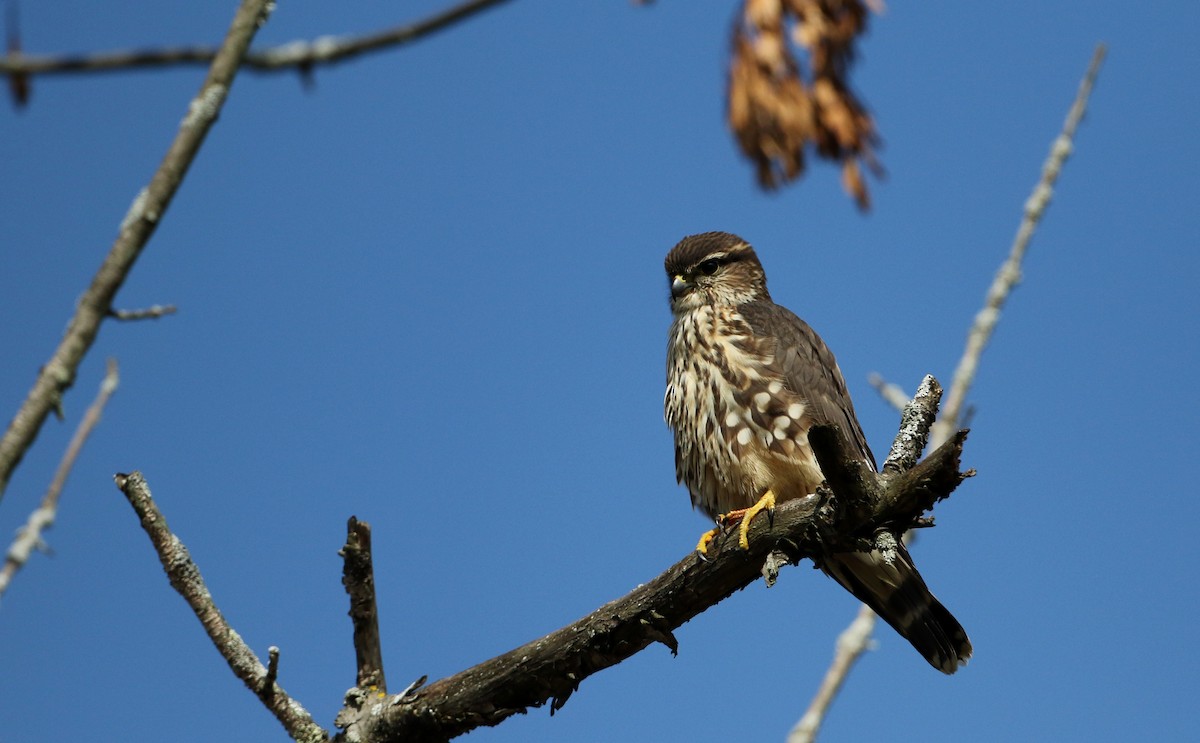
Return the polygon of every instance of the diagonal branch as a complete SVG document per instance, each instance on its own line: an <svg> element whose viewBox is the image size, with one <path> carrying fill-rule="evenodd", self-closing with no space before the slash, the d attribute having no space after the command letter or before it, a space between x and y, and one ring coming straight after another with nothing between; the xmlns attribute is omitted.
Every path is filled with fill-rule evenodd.
<svg viewBox="0 0 1200 743"><path fill-rule="evenodd" d="M257 29L264 23L273 4L270 0L243 0L223 44L215 56L206 79L190 105L174 140L147 187L138 194L121 224L118 235L103 263L77 304L76 310L59 345L48 362L42 367L32 388L0 441L0 499L16 467L33 442L50 411L59 407L64 393L73 385L79 364L95 341L101 324L111 309L112 301L164 214L226 99L234 77Z"/></svg>
<svg viewBox="0 0 1200 743"><path fill-rule="evenodd" d="M276 72L290 70L309 71L317 65L332 65L367 53L379 51L413 42L509 0L470 0L419 21L360 36L346 37L325 36L309 41L296 41L272 48L248 53L243 62L244 67L257 72ZM0 73L25 76L129 70L139 68L210 64L220 51L211 47L177 47L129 51L125 50L66 56L10 54L7 58L0 57Z"/></svg>
<svg viewBox="0 0 1200 743"><path fill-rule="evenodd" d="M717 540L707 562L691 554L656 578L572 624L500 656L414 691L399 694L363 709L355 719L341 721L347 728L337 740L404 741L444 741L478 727L495 725L514 714L549 703L552 712L562 707L586 677L616 664L656 642L676 651L675 629L738 590L757 580L769 558L781 552L790 562L848 548L883 525L913 525L934 502L948 496L966 476L957 469L966 432L961 433L911 471L893 479L875 478L844 448L836 432L815 427L809 437L825 471L842 472L831 492L785 503L775 510L773 524L764 518L751 523L750 551L737 549L737 539Z"/></svg>
<svg viewBox="0 0 1200 743"><path fill-rule="evenodd" d="M1024 206L1024 214L1008 256L1000 268L986 294L984 306L977 315L968 335L967 343L949 388L941 418L933 430L933 442L942 441L957 427L966 397L974 380L980 358L994 331L1007 298L1021 279L1021 265L1031 239L1051 199L1054 185L1066 160L1073 148L1073 137L1086 111L1089 98L1106 53L1105 44L1098 44L1059 135L1052 144L1050 153L1042 168L1041 177Z"/></svg>
<svg viewBox="0 0 1200 743"><path fill-rule="evenodd" d="M103 410L119 384L119 374L116 360L109 358L107 370L96 397L80 422L63 456L52 480L38 508L31 514L6 554L4 564L0 571L0 597L4 594L16 574L24 565L32 553L43 546L42 533L53 525L56 518L58 502L69 474L85 442L101 418Z"/></svg>
<svg viewBox="0 0 1200 743"><path fill-rule="evenodd" d="M949 439L962 418L962 406L973 382L980 358L999 319L1000 310L1020 278L1022 261L1030 240L1050 200L1052 188L1073 145L1073 138L1086 110L1088 101L1107 48L1101 43L1096 48L1060 134L1053 143L1050 154L1043 165L1041 177L1025 205L1024 216L1009 254L988 291L983 309L976 316L939 419L932 426L932 444L936 448ZM834 659L808 709L789 734L786 743L810 743L815 740L826 711L857 660L867 648L876 615L865 604L837 642ZM895 404L898 388L888 385L877 375L870 381L890 403Z"/></svg>
<svg viewBox="0 0 1200 743"><path fill-rule="evenodd" d="M277 718L294 740L315 743L328 740L328 733L314 722L306 709L289 696L275 680L278 669L278 648L271 647L269 654L271 667L267 669L222 615L203 580L198 567L179 538L171 532L163 515L154 502L147 484L141 473L136 471L130 474L118 474L113 478L136 512L156 551L173 588L185 599L204 627L206 632L231 669Z"/></svg>

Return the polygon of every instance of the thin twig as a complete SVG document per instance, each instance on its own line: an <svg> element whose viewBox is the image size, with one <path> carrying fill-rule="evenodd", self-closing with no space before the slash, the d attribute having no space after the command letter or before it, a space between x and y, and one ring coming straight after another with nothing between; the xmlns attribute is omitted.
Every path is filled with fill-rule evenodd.
<svg viewBox="0 0 1200 743"><path fill-rule="evenodd" d="M470 0L419 21L360 36L323 36L310 41L296 41L247 54L242 66L257 72L273 72L297 70L307 73L318 65L330 65L367 53L383 50L413 42L509 0ZM219 51L210 47L177 47L171 48L115 51L65 56L9 54L7 58L0 57L0 73L12 75L42 75L126 70L140 68L209 64Z"/></svg>
<svg viewBox="0 0 1200 743"><path fill-rule="evenodd" d="M1086 112L1088 100L1106 53L1106 45L1098 44L1060 134L1053 143L1048 157L1043 165L1041 177L1024 206L1024 215L1007 258L998 271L986 295L983 309L977 315L968 336L966 346L948 390L940 419L933 429L933 442L935 446L957 428L963 405L974 379L982 353L990 339L1009 295L1021 279L1021 264L1031 239L1052 197L1053 187L1059 176L1063 165L1073 148L1073 138L1078 126Z"/></svg>
<svg viewBox="0 0 1200 743"><path fill-rule="evenodd" d="M1041 177L1025 205L1023 218L1008 258L1002 266L986 296L984 308L979 312L969 333L966 348L957 368L939 418L932 426L930 447L936 450L958 429L963 402L972 384L981 354L989 339L999 318L999 313L1009 294L1019 280L1021 263L1032 235L1050 200L1052 188L1071 149L1073 137L1086 110L1088 100L1107 49L1101 43L1095 51L1060 134L1053 143L1049 156L1043 165ZM807 743L815 739L831 701L841 687L861 652L843 655L839 640L839 651L807 710L788 737L788 743ZM851 626L865 627L864 621L874 622L874 614L864 604Z"/></svg>
<svg viewBox="0 0 1200 743"><path fill-rule="evenodd" d="M268 663L266 673L264 679L264 686L269 686L273 685L277 682L280 654L280 649L276 646L268 646Z"/></svg>
<svg viewBox="0 0 1200 743"><path fill-rule="evenodd" d="M889 382L879 373L873 372L868 375L868 383L879 393L883 400L899 412L903 411L910 398L900 386Z"/></svg>
<svg viewBox="0 0 1200 743"><path fill-rule="evenodd" d="M788 734L786 743L813 743L830 706L847 678L850 669L862 654L870 648L877 615L864 603L860 608L857 616L839 636L836 642L834 659L808 709Z"/></svg>
<svg viewBox="0 0 1200 743"><path fill-rule="evenodd" d="M215 57L199 93L191 102L175 138L147 187L138 194L121 224L119 233L103 263L77 304L76 310L59 345L48 362L41 368L34 385L0 441L0 498L15 468L35 439L48 414L60 405L63 394L72 386L80 363L95 340L102 322L111 309L113 299L165 213L205 138L220 112L243 57L256 31L265 21L273 3L269 0L243 0L224 42Z"/></svg>
<svg viewBox="0 0 1200 743"><path fill-rule="evenodd" d="M32 552L43 548L42 533L53 526L61 493L71 470L88 437L101 419L104 408L119 383L119 372L116 360L111 358L107 362L107 370L96 397L84 415L67 447L50 484L38 508L32 512L6 554L4 566L0 570L0 597L4 594L17 572L24 566Z"/></svg>
<svg viewBox="0 0 1200 743"><path fill-rule="evenodd" d="M184 598L204 627L210 639L236 675L276 717L294 740L314 743L328 740L328 733L315 723L305 708L292 698L274 681L273 676L222 615L204 581L198 567L179 538L171 532L165 518L153 500L143 475L136 471L130 474L116 474L114 480L133 507L156 552L173 588Z"/></svg>
<svg viewBox="0 0 1200 743"><path fill-rule="evenodd" d="M175 314L178 311L176 305L156 305L150 307L132 310L126 310L113 308L109 310L108 317L121 321L134 321L148 319L157 319L167 315Z"/></svg>

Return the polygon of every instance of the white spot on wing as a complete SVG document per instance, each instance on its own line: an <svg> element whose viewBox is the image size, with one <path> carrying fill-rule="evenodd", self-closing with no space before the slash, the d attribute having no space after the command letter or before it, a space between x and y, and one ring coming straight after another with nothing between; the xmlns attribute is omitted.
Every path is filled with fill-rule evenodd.
<svg viewBox="0 0 1200 743"><path fill-rule="evenodd" d="M767 392L759 392L754 395L753 399L755 406L759 412L765 412L766 408L770 401L771 395Z"/></svg>
<svg viewBox="0 0 1200 743"><path fill-rule="evenodd" d="M788 408L787 412L788 416L795 420L799 420L802 416L804 411L804 406L799 403L793 403Z"/></svg>
<svg viewBox="0 0 1200 743"><path fill-rule="evenodd" d="M737 442L743 446L748 445L752 437L752 433L749 427L744 427L737 433Z"/></svg>

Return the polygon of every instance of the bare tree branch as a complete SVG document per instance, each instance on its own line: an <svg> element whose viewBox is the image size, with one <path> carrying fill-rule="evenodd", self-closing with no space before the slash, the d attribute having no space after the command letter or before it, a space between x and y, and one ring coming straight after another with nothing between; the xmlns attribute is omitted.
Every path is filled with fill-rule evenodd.
<svg viewBox="0 0 1200 743"><path fill-rule="evenodd" d="M215 57L197 96L192 100L175 138L148 186L138 194L121 224L118 235L99 270L78 302L76 310L59 345L48 362L41 368L34 385L0 441L0 499L15 468L35 439L49 412L59 407L63 394L72 386L79 365L95 340L102 322L111 309L112 301L164 214L224 103L235 75L254 35L267 18L271 0L243 0L223 44Z"/></svg>
<svg viewBox="0 0 1200 743"><path fill-rule="evenodd" d="M751 525L750 551L739 550L736 537L716 540L706 562L690 554L656 578L572 624L507 653L425 687L362 706L356 717L341 717L341 741L444 741L480 726L497 725L509 716L549 703L552 712L562 707L586 677L624 660L657 641L676 651L675 629L738 590L757 580L763 565L774 555L781 554L790 562L848 548L873 534L880 525L912 525L938 500L948 496L966 476L957 469L966 432L962 432L912 470L889 478L878 476L844 449L840 436L831 427L813 427L809 437L824 472L831 473L829 489L808 498L786 502L776 509L773 524L762 518Z"/></svg>
<svg viewBox="0 0 1200 743"><path fill-rule="evenodd" d="M757 579L765 560L780 553L791 562L849 548L882 526L914 524L935 502L949 496L967 475L958 471L966 432L958 434L913 469L890 478L875 475L846 448L839 433L831 427L814 427L810 432L814 452L825 472L832 472L835 490L780 505L772 522L761 518L751 526L751 550L738 550L736 539L716 541L707 561L690 554L659 577L575 623L517 649L423 688L423 678L392 698L376 693L370 705L360 689L353 689L337 722L345 728L338 741L443 741L483 725L495 725L514 714L549 702L552 712L563 706L585 677L618 663L657 641L676 651L674 629ZM279 651L272 646L267 669L222 616L190 555L155 504L142 474L116 474L115 481L138 515L173 586L188 603L228 665L298 741L325 741L329 735L276 682Z"/></svg>
<svg viewBox="0 0 1200 743"><path fill-rule="evenodd" d="M1052 197L1054 185L1066 160L1073 148L1073 137L1086 111L1088 100L1106 53L1106 45L1098 44L1061 132L1052 145L1049 156L1043 165L1041 177L1024 206L1024 215L1006 261L1002 265L986 295L983 309L978 313L968 336L966 347L954 375L939 422L933 427L934 444L944 439L957 426L967 394L973 382L981 355L989 341L1008 297L1021 278L1021 264L1031 239Z"/></svg>
<svg viewBox="0 0 1200 743"><path fill-rule="evenodd" d="M353 643L355 648L357 673L356 684L359 688L376 690L381 693L386 693L387 689L383 665L372 557L370 525L352 516L347 523L347 540L340 553L344 559L343 584L350 599L350 615L353 625Z"/></svg>
<svg viewBox="0 0 1200 743"><path fill-rule="evenodd" d="M85 442L102 417L103 409L120 382L117 360L109 358L107 365L107 370L96 397L80 422L58 466L54 476L38 508L32 512L6 554L4 566L0 570L0 598L4 594L16 574L24 565L34 550L43 548L42 533L54 524L60 496L70 472Z"/></svg>
<svg viewBox="0 0 1200 743"><path fill-rule="evenodd" d="M1086 111L1088 100L1106 52L1106 46L1100 43L1096 48L1061 132L1052 145L1049 156L1043 165L1041 177L1025 205L1024 216L1008 257L998 273L985 298L984 308L978 313L969 334L966 348L956 370L940 417L931 427L931 444L936 449L946 442L961 420L963 403L974 379L980 357L990 338L1007 297L1020 279L1021 263L1030 240L1050 200L1052 188L1073 145L1073 137ZM810 743L815 740L829 705L857 660L868 645L864 642L843 647L842 637L850 633L871 635L875 614L865 604L839 640L835 658L807 710L788 736L787 743ZM894 405L896 395L877 374L870 382Z"/></svg>
<svg viewBox="0 0 1200 743"><path fill-rule="evenodd" d="M936 419L942 395L942 387L932 375L926 375L913 398L903 406L900 428L882 468L882 473L889 474L901 473L913 468L927 444L930 430Z"/></svg>
<svg viewBox="0 0 1200 743"><path fill-rule="evenodd" d="M877 616L867 605L862 604L856 617L839 636L836 642L834 659L808 709L788 734L786 743L811 743L815 740L829 707L842 687L854 663L870 647Z"/></svg>
<svg viewBox="0 0 1200 743"><path fill-rule="evenodd" d="M315 743L328 740L328 733L314 722L305 708L289 696L274 680L278 668L277 651L271 655L272 669L265 668L258 658L221 614L203 580L200 570L179 538L171 532L165 518L154 502L147 484L141 473L136 471L130 474L116 474L114 480L133 507L150 539L173 588L185 599L204 627L209 637L235 674L262 702L276 717L294 740Z"/></svg>
<svg viewBox="0 0 1200 743"><path fill-rule="evenodd" d="M276 47L248 53L243 62L244 67L257 72L276 72L290 70L309 71L318 65L331 65L363 54L408 44L509 0L471 0L416 22L365 35L349 37L324 36L310 41L295 41ZM187 65L207 65L215 59L220 50L210 47L178 47L174 48L101 52L91 54L66 56L9 54L7 58L0 57L0 73L25 76L126 70L139 68Z"/></svg>

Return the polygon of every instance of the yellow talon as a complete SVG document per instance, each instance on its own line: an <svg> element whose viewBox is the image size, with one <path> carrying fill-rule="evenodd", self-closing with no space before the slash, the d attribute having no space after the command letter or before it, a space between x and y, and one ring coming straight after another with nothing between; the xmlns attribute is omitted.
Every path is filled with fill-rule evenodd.
<svg viewBox="0 0 1200 743"><path fill-rule="evenodd" d="M764 510L771 511L775 508L776 502L775 496L772 490L768 489L758 502L749 508L744 510L739 528L739 545L744 550L749 550L748 532L753 518L759 513Z"/></svg>
<svg viewBox="0 0 1200 743"><path fill-rule="evenodd" d="M724 530L739 522L739 546L744 550L749 550L748 532L753 518L759 513L765 510L769 513L776 507L776 498L772 490L767 490L763 496L753 506L743 509L739 509L718 515L715 519L718 526L702 535L695 549L702 558L706 557L709 547L718 535L722 534Z"/></svg>

